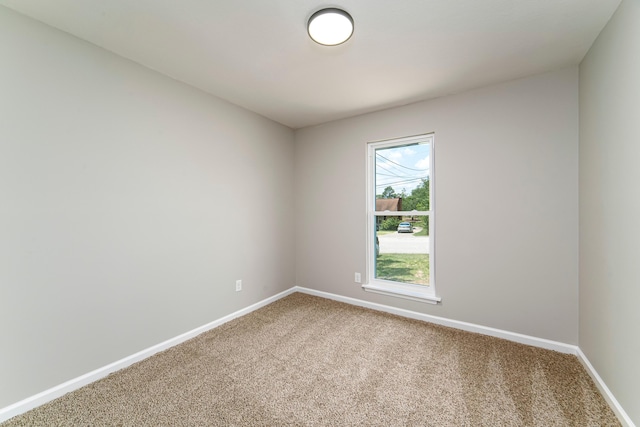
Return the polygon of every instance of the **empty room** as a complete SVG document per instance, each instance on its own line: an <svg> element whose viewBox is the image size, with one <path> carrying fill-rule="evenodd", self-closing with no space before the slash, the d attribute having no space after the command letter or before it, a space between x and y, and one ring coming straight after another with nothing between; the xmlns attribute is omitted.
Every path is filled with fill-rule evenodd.
<svg viewBox="0 0 640 427"><path fill-rule="evenodd" d="M395 2L348 0L336 3L285 0L255 1L0 0L0 424L5 425L340 425L419 426L640 425L640 268L640 198L636 194L640 175L640 0L406 0Z"/></svg>

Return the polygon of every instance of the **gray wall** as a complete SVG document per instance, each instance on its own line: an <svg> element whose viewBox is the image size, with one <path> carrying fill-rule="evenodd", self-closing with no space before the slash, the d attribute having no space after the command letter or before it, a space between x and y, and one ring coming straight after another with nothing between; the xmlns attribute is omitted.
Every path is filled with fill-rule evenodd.
<svg viewBox="0 0 640 427"><path fill-rule="evenodd" d="M640 424L640 321L640 207L640 0L625 0L600 35L580 66L580 331L579 342L582 350L635 423Z"/></svg>
<svg viewBox="0 0 640 427"><path fill-rule="evenodd" d="M296 182L297 246L296 279L298 285L351 297L577 345L578 332L578 71L575 67L443 98L303 129L296 131ZM365 219L366 142L435 131L436 281L442 304L438 306L364 292L354 281L354 272L365 272L366 233Z"/></svg>
<svg viewBox="0 0 640 427"><path fill-rule="evenodd" d="M294 285L293 194L294 134L290 129L158 74L112 54L0 7L0 326L0 408L231 313ZM234 292L235 279L244 279L244 291Z"/></svg>

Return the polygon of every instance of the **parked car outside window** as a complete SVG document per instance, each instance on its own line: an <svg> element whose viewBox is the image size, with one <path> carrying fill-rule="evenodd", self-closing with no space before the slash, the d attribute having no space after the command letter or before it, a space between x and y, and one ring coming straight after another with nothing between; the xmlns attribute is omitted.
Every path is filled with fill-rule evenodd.
<svg viewBox="0 0 640 427"><path fill-rule="evenodd" d="M398 227L397 230L398 233L406 232L411 233L413 233L413 227L411 223L409 222L401 222Z"/></svg>

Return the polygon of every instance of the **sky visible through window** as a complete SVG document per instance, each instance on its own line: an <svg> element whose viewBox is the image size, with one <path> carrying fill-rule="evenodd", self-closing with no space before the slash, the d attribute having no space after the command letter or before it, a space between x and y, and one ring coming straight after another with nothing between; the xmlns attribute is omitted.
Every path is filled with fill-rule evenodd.
<svg viewBox="0 0 640 427"><path fill-rule="evenodd" d="M405 194L408 195L421 183L423 179L428 179L430 175L430 144L416 144L399 147L383 148L376 150L376 195L381 195L387 187L391 186L397 195Z"/></svg>

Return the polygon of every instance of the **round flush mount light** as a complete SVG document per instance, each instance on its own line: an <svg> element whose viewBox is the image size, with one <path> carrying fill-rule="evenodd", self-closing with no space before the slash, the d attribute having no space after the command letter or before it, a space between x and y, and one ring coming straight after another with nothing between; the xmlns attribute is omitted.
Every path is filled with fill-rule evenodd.
<svg viewBox="0 0 640 427"><path fill-rule="evenodd" d="M328 46L333 46L341 44L347 41L353 33L354 29L354 24L352 16L343 10L336 8L325 8L316 12L309 18L307 26L309 36L317 43Z"/></svg>

